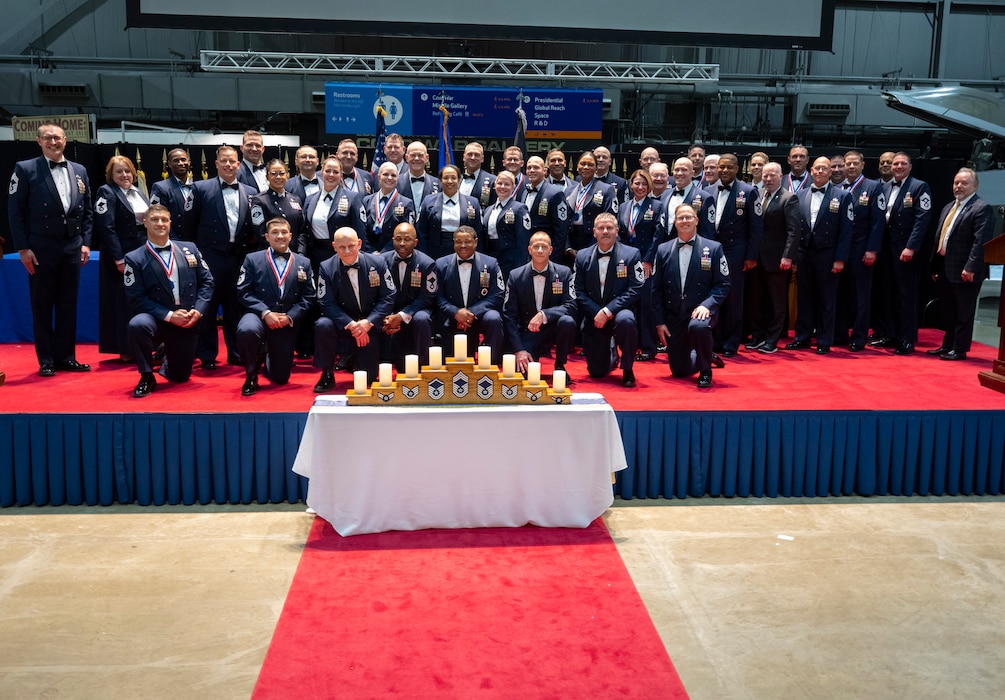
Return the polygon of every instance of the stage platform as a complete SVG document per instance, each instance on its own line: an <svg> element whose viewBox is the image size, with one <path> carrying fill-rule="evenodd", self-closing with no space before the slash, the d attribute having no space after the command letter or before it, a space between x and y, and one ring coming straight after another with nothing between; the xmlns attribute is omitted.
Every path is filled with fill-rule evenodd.
<svg viewBox="0 0 1005 700"><path fill-rule="evenodd" d="M602 393L616 411L630 467L619 474L614 493L622 499L703 496L788 496L1001 494L1005 488L1005 396L979 386L977 372L989 368L997 350L977 344L966 362L946 362L924 354L941 340L941 332L923 329L917 353L902 358L871 347L855 355L839 347L826 357L810 351L781 351L771 356L743 351L715 373L714 387L698 391L692 379L670 379L665 359L635 365L639 386L630 390L620 386L620 370L604 380L588 380L583 357L573 356L568 366L574 391ZM92 373L39 378L31 344L2 344L0 366L7 378L0 390L0 506L135 503L142 505L302 501L308 484L291 471L319 372L299 361L288 386L274 388L265 379L257 396L240 397L243 369L225 366L213 372L197 369L189 383L172 386L162 378L152 397L132 399L136 370L98 353L95 345L79 345L78 359L95 367ZM342 372L333 394L351 388L352 374ZM394 440L394 425L387 425L388 440ZM552 363L545 358L543 372L547 377Z"/></svg>

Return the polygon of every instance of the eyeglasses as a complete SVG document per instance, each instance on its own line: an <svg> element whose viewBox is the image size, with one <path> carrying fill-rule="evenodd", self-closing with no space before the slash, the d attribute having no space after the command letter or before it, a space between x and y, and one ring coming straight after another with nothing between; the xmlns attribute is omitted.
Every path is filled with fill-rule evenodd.
<svg viewBox="0 0 1005 700"><path fill-rule="evenodd" d="M675 219L677 221L689 221L696 220L697 216L687 215L684 215L680 216L676 216Z"/></svg>

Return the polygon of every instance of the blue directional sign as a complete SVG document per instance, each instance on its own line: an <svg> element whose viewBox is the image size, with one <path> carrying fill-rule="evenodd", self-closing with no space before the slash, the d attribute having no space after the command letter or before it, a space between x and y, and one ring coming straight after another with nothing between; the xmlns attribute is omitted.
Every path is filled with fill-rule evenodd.
<svg viewBox="0 0 1005 700"><path fill-rule="evenodd" d="M388 130L409 136L433 136L439 132L439 105L444 102L449 110L451 134L456 137L505 138L514 136L516 123L516 107L520 98L527 116L527 137L533 139L600 139L602 130L602 90L554 89L419 85L360 83L326 83L326 121L328 133L369 133L374 127L378 94L388 114L386 121Z"/></svg>

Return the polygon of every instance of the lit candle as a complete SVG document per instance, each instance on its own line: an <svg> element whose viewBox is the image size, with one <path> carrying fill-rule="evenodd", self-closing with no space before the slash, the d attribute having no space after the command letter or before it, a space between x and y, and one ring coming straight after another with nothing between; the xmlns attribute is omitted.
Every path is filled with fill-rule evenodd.
<svg viewBox="0 0 1005 700"><path fill-rule="evenodd" d="M417 378L419 370L419 359L418 355L412 354L405 355L405 371L406 377L412 379Z"/></svg>
<svg viewBox="0 0 1005 700"><path fill-rule="evenodd" d="M358 370L353 373L354 380L353 391L356 394L365 394L367 387L367 372L364 370Z"/></svg>
<svg viewBox="0 0 1005 700"><path fill-rule="evenodd" d="M467 353L467 335L457 334L454 338L454 360L460 362L466 361L468 356Z"/></svg>
<svg viewBox="0 0 1005 700"><path fill-rule="evenodd" d="M381 363L379 366L378 377L379 385L382 387L389 387L392 383L392 365L389 363Z"/></svg>
<svg viewBox="0 0 1005 700"><path fill-rule="evenodd" d="M492 361L491 350L491 346L478 346L478 369L486 370L490 369Z"/></svg>
<svg viewBox="0 0 1005 700"><path fill-rule="evenodd" d="M566 372L563 370L555 370L553 374L553 391L557 393L561 393L565 391L566 387Z"/></svg>
<svg viewBox="0 0 1005 700"><path fill-rule="evenodd" d="M540 362L530 362L528 365L527 380L529 384L534 385L540 384Z"/></svg>
<svg viewBox="0 0 1005 700"><path fill-rule="evenodd" d="M442 362L442 348L435 346L431 346L429 349L429 365L430 369L437 370L441 368Z"/></svg>
<svg viewBox="0 0 1005 700"><path fill-rule="evenodd" d="M502 360L502 365L503 377L508 378L512 378L515 373L515 354L504 354Z"/></svg>

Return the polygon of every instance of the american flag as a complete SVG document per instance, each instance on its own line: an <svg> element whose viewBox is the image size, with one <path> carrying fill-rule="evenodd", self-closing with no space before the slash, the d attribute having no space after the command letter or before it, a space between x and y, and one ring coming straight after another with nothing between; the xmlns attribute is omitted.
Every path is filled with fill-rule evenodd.
<svg viewBox="0 0 1005 700"><path fill-rule="evenodd" d="M386 160L384 149L387 134L385 120L386 112L382 106L378 104L376 112L376 129L375 150L372 163L373 170L376 171Z"/></svg>

